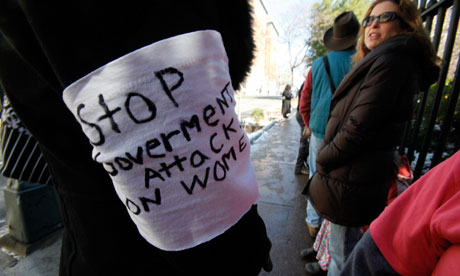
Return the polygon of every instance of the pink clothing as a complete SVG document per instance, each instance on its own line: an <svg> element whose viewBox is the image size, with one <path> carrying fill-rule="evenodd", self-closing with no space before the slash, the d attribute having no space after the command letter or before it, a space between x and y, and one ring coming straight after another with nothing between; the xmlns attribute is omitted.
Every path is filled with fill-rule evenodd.
<svg viewBox="0 0 460 276"><path fill-rule="evenodd" d="M448 248L441 257L436 266L432 274L432 276L437 276L454 275L460 271L460 264L459 260L460 252L460 245L453 245Z"/></svg>
<svg viewBox="0 0 460 276"><path fill-rule="evenodd" d="M435 268L439 259L443 256L444 252L453 245L458 246L460 242L460 150L450 158L434 168L413 184L392 203L370 226L370 232L374 241L385 258L396 272L403 275L430 275ZM460 257L460 250L455 250L452 254L457 254L453 259L450 255L450 260L458 261ZM452 270L447 275L455 275L459 270ZM448 265L444 265L443 269L449 269Z"/></svg>

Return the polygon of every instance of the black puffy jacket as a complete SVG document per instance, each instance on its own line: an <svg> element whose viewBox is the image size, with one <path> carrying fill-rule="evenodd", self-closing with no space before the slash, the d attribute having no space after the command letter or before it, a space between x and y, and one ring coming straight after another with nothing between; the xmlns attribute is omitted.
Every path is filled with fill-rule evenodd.
<svg viewBox="0 0 460 276"><path fill-rule="evenodd" d="M331 110L324 141L318 151L316 162L317 170L308 187L309 198L320 215L334 223L347 226L359 226L368 224L379 215L384 208L388 191L388 183L395 174L393 163L393 153L402 136L404 123L412 117L413 97L421 90L435 81L438 71L437 67L429 66L423 55L420 45L411 36L401 35L389 39L372 51L346 75L337 89L331 101Z"/></svg>

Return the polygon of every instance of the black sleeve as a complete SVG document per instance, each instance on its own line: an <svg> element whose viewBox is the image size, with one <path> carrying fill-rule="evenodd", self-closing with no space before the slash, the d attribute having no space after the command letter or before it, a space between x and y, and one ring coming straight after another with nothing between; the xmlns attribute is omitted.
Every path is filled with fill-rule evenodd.
<svg viewBox="0 0 460 276"><path fill-rule="evenodd" d="M1 0L0 5L0 78L2 86L25 125L37 136L47 136L45 140L56 140L52 135L58 130L69 132L81 132L73 117L63 104L61 94L65 87L96 69L128 53L166 38L194 31L212 29L220 32L229 58L229 65L232 84L235 90L248 74L253 57L254 44L252 33L252 17L251 6L247 0L224 1L144 1L140 4L103 0L99 1L87 0L75 1L45 0L40 3L34 0ZM65 127L70 121L73 125L72 130ZM70 133L69 137L61 137L66 140L76 135Z"/></svg>
<svg viewBox="0 0 460 276"><path fill-rule="evenodd" d="M140 48L169 37L200 30L214 29L221 33L229 60L230 72L233 86L237 88L247 74L254 55L254 43L252 35L252 10L247 0L224 1L144 1L140 3L130 3L104 0L98 1L88 0L72 1L46 0L40 3L33 0L6 0L0 2L0 29L8 36L8 40L22 56L42 72L53 72L59 81L62 89L85 75L113 60Z"/></svg>

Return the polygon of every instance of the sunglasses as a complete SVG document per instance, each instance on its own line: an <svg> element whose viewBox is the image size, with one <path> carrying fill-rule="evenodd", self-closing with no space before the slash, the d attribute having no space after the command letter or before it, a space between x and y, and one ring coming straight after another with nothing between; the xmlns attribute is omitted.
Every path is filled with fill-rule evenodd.
<svg viewBox="0 0 460 276"><path fill-rule="evenodd" d="M396 19L401 19L401 17L395 12L385 12L377 16L369 16L363 19L361 26L365 28L373 24L373 23L377 18L379 23L383 23L392 21Z"/></svg>

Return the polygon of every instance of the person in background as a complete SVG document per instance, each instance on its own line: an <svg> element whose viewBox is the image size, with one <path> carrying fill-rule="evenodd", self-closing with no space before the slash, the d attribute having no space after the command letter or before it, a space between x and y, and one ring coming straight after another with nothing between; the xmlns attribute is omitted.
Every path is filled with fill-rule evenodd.
<svg viewBox="0 0 460 276"><path fill-rule="evenodd" d="M310 136L309 147L309 159L310 179L316 171L316 165L315 163L317 151L323 140L329 115L330 101L335 90L342 80L351 68L351 58L355 51L356 41L359 29L359 23L355 15L352 11L348 11L341 14L335 18L333 26L325 32L323 41L329 52L326 56L315 59L309 72L301 95L300 104L300 112L304 121L306 126L304 136ZM321 225L322 221L308 199L307 206L307 215L306 220L309 232L312 237L315 237ZM321 270L318 264L316 263L307 264L306 268L309 273L320 272ZM315 253L314 248L308 248L301 253L304 258Z"/></svg>
<svg viewBox="0 0 460 276"><path fill-rule="evenodd" d="M299 145L299 149L296 162L295 170L295 174L304 174L308 175L309 173L308 166L306 162L308 158L309 153L308 151L309 137L308 137L304 135L305 125L302 116L299 111L301 94L304 84L303 82L302 84L298 91L298 101L296 116L296 120L300 127L300 136L301 134Z"/></svg>
<svg viewBox="0 0 460 276"><path fill-rule="evenodd" d="M258 191L255 173L250 161L250 143L243 131L239 129L233 94L247 76L254 53L251 7L248 1L146 1L131 4L111 1L67 1L49 0L45 2L6 0L0 2L0 83L22 123L38 141L52 175L59 199L64 225L59 275L258 275L262 268L271 271L269 254L271 243L267 236L265 225L257 210Z"/></svg>
<svg viewBox="0 0 460 276"><path fill-rule="evenodd" d="M288 83L285 87L285 88L282 93L282 114L283 118L287 118L291 112L291 100L293 97L291 90L291 87Z"/></svg>
<svg viewBox="0 0 460 276"><path fill-rule="evenodd" d="M420 91L428 87L436 81L439 72L438 59L423 27L420 15L414 3L409 0L377 0L371 4L362 23L357 52L354 58L355 66L342 81L331 100L331 109L324 140L318 151L316 161L317 171L306 188L310 201L319 214L330 221L330 249L331 261L328 268L328 275L337 275L342 271L345 261L362 235L361 227L370 224L384 209L388 193L390 180L394 176L393 155L395 148L400 141L405 123L411 118L414 96Z"/></svg>
<svg viewBox="0 0 460 276"><path fill-rule="evenodd" d="M460 150L458 152L429 171L414 183L385 209L379 217L371 223L370 228L354 248L347 260L341 275L410 275L456 275L460 270L460 214Z"/></svg>

